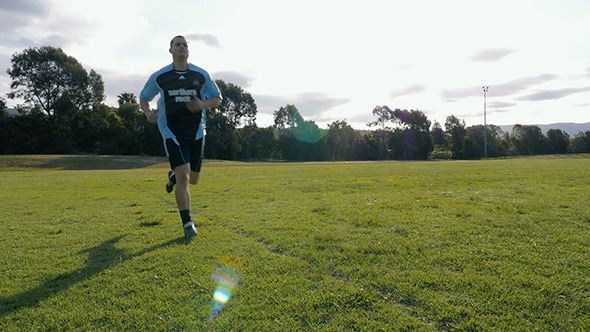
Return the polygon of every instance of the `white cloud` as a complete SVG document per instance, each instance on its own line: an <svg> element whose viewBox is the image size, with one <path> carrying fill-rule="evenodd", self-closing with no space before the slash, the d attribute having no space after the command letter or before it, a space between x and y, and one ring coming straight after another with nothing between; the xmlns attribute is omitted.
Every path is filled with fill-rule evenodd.
<svg viewBox="0 0 590 332"><path fill-rule="evenodd" d="M586 88L569 88L554 90L543 90L521 97L517 98L517 100L528 101L534 101L555 100L560 99L568 96L574 94L590 91L590 87Z"/></svg>
<svg viewBox="0 0 590 332"><path fill-rule="evenodd" d="M242 72L236 71L223 71L217 72L211 74L214 80L219 79L223 80L227 83L231 83L238 86L242 87L244 89L248 88L252 85L253 78Z"/></svg>
<svg viewBox="0 0 590 332"><path fill-rule="evenodd" d="M222 48L219 41L217 37L211 34L188 34L190 35L185 35L185 37L190 43L190 41L194 41L201 42L208 46L219 48Z"/></svg>
<svg viewBox="0 0 590 332"><path fill-rule="evenodd" d="M489 49L485 49L478 52L469 58L473 61L480 62L493 62L498 61L507 56L517 51L510 48L491 48Z"/></svg>
<svg viewBox="0 0 590 332"><path fill-rule="evenodd" d="M390 95L393 98L409 95L422 93L423 92L427 90L428 88L427 86L418 84L416 84L397 90L391 92Z"/></svg>

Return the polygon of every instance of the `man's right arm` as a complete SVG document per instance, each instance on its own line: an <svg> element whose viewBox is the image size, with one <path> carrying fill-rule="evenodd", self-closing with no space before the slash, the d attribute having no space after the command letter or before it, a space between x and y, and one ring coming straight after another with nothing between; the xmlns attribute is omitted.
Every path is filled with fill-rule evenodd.
<svg viewBox="0 0 590 332"><path fill-rule="evenodd" d="M157 119L158 117L156 112L150 109L150 106L149 101L143 98L140 98L140 107L146 116L147 118L150 123L157 123Z"/></svg>

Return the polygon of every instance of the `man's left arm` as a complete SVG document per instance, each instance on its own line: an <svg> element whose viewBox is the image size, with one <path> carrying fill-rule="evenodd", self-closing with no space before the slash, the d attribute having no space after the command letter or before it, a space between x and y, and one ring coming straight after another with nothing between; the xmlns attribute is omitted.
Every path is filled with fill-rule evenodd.
<svg viewBox="0 0 590 332"><path fill-rule="evenodd" d="M218 107L221 103L222 101L220 97L215 96L211 98L206 100L202 100L195 96L192 96L192 100L190 102L186 103L188 110L194 113L198 112L204 109L214 108Z"/></svg>

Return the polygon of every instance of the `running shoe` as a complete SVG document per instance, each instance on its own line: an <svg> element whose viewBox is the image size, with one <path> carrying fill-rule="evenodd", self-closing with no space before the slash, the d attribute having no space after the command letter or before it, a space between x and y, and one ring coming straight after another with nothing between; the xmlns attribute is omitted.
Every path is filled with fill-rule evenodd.
<svg viewBox="0 0 590 332"><path fill-rule="evenodd" d="M184 225L184 233L186 238L189 239L197 235L197 231L195 227L193 222L192 221L185 224Z"/></svg>
<svg viewBox="0 0 590 332"><path fill-rule="evenodd" d="M168 172L168 181L166 185L166 191L170 194L173 190L176 183L176 180L174 172L172 170Z"/></svg>

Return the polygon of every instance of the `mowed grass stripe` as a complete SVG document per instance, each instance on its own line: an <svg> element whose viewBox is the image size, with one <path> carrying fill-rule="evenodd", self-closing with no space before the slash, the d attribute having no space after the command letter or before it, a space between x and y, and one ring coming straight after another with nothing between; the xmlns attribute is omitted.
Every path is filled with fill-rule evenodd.
<svg viewBox="0 0 590 332"><path fill-rule="evenodd" d="M589 156L569 158L527 158L466 162L259 163L206 162L199 186L191 188L199 238L185 244L173 196L164 192L166 165L159 159L138 161L142 168L128 170L133 160L106 163L102 170L89 170L97 160L90 156L87 161L77 160L81 170L21 169L0 171L2 200L0 234L0 257L0 330L95 330L99 329L178 330L340 331L413 330L583 330L590 327L588 279L590 212L587 202L590 191ZM210 277L216 265L237 263L242 279L225 308L210 322L207 318L215 284Z"/></svg>

